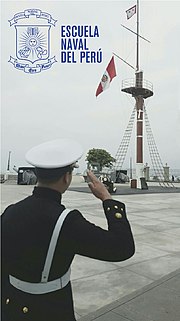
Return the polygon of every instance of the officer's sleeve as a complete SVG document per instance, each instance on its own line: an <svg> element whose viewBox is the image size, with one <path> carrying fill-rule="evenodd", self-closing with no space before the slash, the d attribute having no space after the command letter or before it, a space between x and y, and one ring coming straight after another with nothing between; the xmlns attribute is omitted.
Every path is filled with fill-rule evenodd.
<svg viewBox="0 0 180 321"><path fill-rule="evenodd" d="M108 230L105 230L93 224L85 219L81 213L77 211L72 220L73 227L71 235L75 250L77 254L89 257L96 259L108 261L121 261L125 260L129 258L134 254L135 250L134 242L132 233L131 228L126 216L126 212L125 205L121 202L110 199L103 202L103 206L104 210L107 220L108 226ZM70 216L69 219L70 222Z"/></svg>

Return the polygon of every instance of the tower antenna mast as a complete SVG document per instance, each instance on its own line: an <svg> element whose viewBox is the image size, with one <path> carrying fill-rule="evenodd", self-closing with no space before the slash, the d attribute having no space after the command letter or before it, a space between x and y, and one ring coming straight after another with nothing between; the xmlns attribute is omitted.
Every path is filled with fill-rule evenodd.
<svg viewBox="0 0 180 321"><path fill-rule="evenodd" d="M137 52L136 61L136 71L139 71L139 0L137 0L137 49L136 54Z"/></svg>
<svg viewBox="0 0 180 321"><path fill-rule="evenodd" d="M129 31L136 35L137 39L136 44L136 56L135 63L136 67L134 67L116 54L115 55L124 62L128 65L135 70L135 78L127 79L122 81L122 87L121 91L132 95L135 100L135 106L133 111L123 138L116 155L116 164L115 169L120 173L123 164L126 156L130 140L134 122L136 117L136 176L137 188L147 188L144 176L143 153L143 133L144 121L146 126L147 137L151 159L155 175L158 179L160 186L173 187L175 186L164 181L165 174L162 162L160 158L150 126L147 114L145 107L144 100L152 96L153 94L153 88L152 83L148 81L143 79L143 72L140 68L140 42L139 44L140 38L148 42L151 42L139 34L139 0L137 0L137 4L128 10L126 11L127 15L127 19L131 18L136 12L137 16L137 31L135 32L123 25L122 26ZM131 179L132 177L132 165L131 168Z"/></svg>
<svg viewBox="0 0 180 321"><path fill-rule="evenodd" d="M136 111L136 170L137 188L142 188L141 180L144 176L143 153L143 124L144 116L143 118L144 110L144 99L145 99L153 95L152 84L148 81L143 79L143 73L140 69L140 56L139 43L140 39L139 30L139 22L140 18L139 11L139 0L137 0L136 9L137 18L136 47L136 66L135 79L129 79L122 82L122 91L132 95L135 99L136 105L135 103Z"/></svg>

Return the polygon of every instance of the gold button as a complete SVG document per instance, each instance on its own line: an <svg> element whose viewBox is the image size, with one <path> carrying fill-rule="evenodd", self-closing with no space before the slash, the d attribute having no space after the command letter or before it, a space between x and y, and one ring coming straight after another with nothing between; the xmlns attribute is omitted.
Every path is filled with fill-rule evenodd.
<svg viewBox="0 0 180 321"><path fill-rule="evenodd" d="M107 211L110 211L110 207L109 208L108 206Z"/></svg>
<svg viewBox="0 0 180 321"><path fill-rule="evenodd" d="M116 212L115 217L119 219L122 218L122 214L121 213L117 213Z"/></svg>
<svg viewBox="0 0 180 321"><path fill-rule="evenodd" d="M10 300L8 297L6 300L6 304L9 304Z"/></svg>
<svg viewBox="0 0 180 321"><path fill-rule="evenodd" d="M116 205L113 207L116 209L118 209L118 206Z"/></svg>
<svg viewBox="0 0 180 321"><path fill-rule="evenodd" d="M27 313L28 312L28 308L27 307L23 307L22 311L24 312L22 313Z"/></svg>

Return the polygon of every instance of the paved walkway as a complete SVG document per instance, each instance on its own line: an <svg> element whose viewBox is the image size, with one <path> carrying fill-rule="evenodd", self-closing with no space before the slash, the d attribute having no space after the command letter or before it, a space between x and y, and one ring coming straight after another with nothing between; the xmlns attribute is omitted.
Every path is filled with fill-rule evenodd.
<svg viewBox="0 0 180 321"><path fill-rule="evenodd" d="M180 268L176 271L171 273L157 281L153 282L152 284L142 288L142 289L122 298L122 299L116 301L79 320L80 321L94 321L92 320L101 321L179 321L180 317Z"/></svg>
<svg viewBox="0 0 180 321"><path fill-rule="evenodd" d="M71 276L75 310L78 321L82 318L94 312L101 308L111 305L115 304L116 310L112 311L115 318L120 307L122 308L121 302L130 295L136 303L137 309L135 316L139 313L146 313L142 306L144 301L148 308L148 293L153 293L151 289L141 301L138 296L134 297L136 292L147 286L154 286L152 283L180 268L180 216L179 212L180 204L180 194L176 192L172 193L155 193L124 195L113 195L114 198L126 204L127 213L135 239L136 249L135 255L127 261L116 263L99 261L80 256L76 256L72 265L72 272ZM74 191L67 191L63 196L63 203L69 208L76 208L80 210L87 220L106 229L107 225L103 212L101 202L90 193L76 192L77 188L83 188L87 186L85 182L78 177L73 180L72 187ZM1 184L2 192L2 211L8 205L26 197L31 194L33 186L23 186L17 185ZM142 321L158 321L162 319L153 319L153 315L148 318L140 319L140 316L133 319L131 315L126 316L121 308L121 318L117 320L123 321L133 320ZM102 321L112 321L116 320L109 317L104 314ZM171 318L164 320L176 321L175 317L172 314ZM154 311L157 307L154 301ZM123 190L123 185L118 187ZM110 314L110 309L106 311Z"/></svg>

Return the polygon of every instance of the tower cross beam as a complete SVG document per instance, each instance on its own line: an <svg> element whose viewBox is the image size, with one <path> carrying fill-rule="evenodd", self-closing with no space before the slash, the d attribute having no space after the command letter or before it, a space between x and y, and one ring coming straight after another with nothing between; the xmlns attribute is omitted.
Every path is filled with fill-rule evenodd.
<svg viewBox="0 0 180 321"><path fill-rule="evenodd" d="M139 35L137 36L148 42L151 43L149 40L142 36L138 34L132 30L121 24L121 26L128 30L136 35Z"/></svg>

